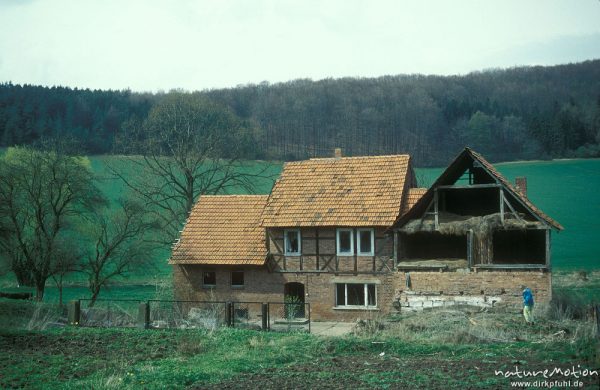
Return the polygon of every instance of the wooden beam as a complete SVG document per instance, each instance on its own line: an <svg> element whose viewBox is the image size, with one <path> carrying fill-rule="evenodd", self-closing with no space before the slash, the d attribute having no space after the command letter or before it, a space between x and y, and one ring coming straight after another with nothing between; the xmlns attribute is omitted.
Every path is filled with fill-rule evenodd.
<svg viewBox="0 0 600 390"><path fill-rule="evenodd" d="M473 230L469 228L467 235L467 256L468 268L470 269L473 263Z"/></svg>
<svg viewBox="0 0 600 390"><path fill-rule="evenodd" d="M319 229L317 228L315 228L315 236L316 242L315 240L316 258L316 269L318 270L320 269L319 262Z"/></svg>
<svg viewBox="0 0 600 390"><path fill-rule="evenodd" d="M483 264L474 266L474 268L485 269L549 269L545 264Z"/></svg>
<svg viewBox="0 0 600 390"><path fill-rule="evenodd" d="M473 189L492 188L496 188L501 187L501 184L495 183L491 183L489 184L481 184L459 185L442 185L435 188L438 189L451 189L449 190L456 189Z"/></svg>
<svg viewBox="0 0 600 390"><path fill-rule="evenodd" d="M361 272L345 271L341 271L339 272L335 272L336 275L384 275L389 274L389 272L383 271L384 272L359 271ZM310 270L306 270L304 271L275 271L272 273L292 274L290 273L300 274L304 274L325 273L332 273L329 271L322 270L318 271Z"/></svg>
<svg viewBox="0 0 600 390"><path fill-rule="evenodd" d="M328 255L324 255L324 260L326 260L323 266L320 270L325 270L327 266L328 267L331 262L335 257L334 255ZM327 256L330 258L328 259L326 259Z"/></svg>
<svg viewBox="0 0 600 390"><path fill-rule="evenodd" d="M395 230L393 233L393 251L394 265L397 265L398 261L398 241L399 243L398 236L399 232Z"/></svg>
<svg viewBox="0 0 600 390"><path fill-rule="evenodd" d="M502 188L503 187L499 187L499 204L501 223L504 224L504 192Z"/></svg>
<svg viewBox="0 0 600 390"><path fill-rule="evenodd" d="M448 265L420 265L422 266L416 265L402 265L402 263L400 263L397 267L398 270L407 271L443 271L448 269Z"/></svg>
<svg viewBox="0 0 600 390"><path fill-rule="evenodd" d="M435 220L435 230L438 230L439 228L439 214L438 201L439 199L438 190L437 187L434 191L434 200Z"/></svg>
<svg viewBox="0 0 600 390"><path fill-rule="evenodd" d="M358 232L356 229L352 229L352 233L351 233L354 237L353 241L354 253L354 272L356 273L358 270L357 251L358 247L357 246L358 236ZM374 242L371 244L374 245Z"/></svg>
<svg viewBox="0 0 600 390"><path fill-rule="evenodd" d="M430 211L433 205L434 201L435 200L431 200L427 208L421 218L421 224L426 215L430 214Z"/></svg>
<svg viewBox="0 0 600 390"><path fill-rule="evenodd" d="M512 205L505 196L504 198L504 201L511 211L516 217L519 221L523 222L523 220L520 216L515 210Z"/></svg>
<svg viewBox="0 0 600 390"><path fill-rule="evenodd" d="M278 251L279 251L279 253L283 254L284 252L281 247L277 244L277 242L272 236L269 230L267 229L266 228L268 238L270 238L273 243Z"/></svg>
<svg viewBox="0 0 600 390"><path fill-rule="evenodd" d="M547 228L545 238L546 236L546 255L545 253L546 261L546 265L550 270L551 268L551 230Z"/></svg>

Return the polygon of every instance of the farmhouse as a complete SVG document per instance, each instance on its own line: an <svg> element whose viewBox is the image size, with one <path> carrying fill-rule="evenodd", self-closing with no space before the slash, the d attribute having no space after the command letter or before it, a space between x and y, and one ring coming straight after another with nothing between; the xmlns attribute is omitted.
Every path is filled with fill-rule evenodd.
<svg viewBox="0 0 600 390"><path fill-rule="evenodd" d="M480 155L466 148L429 189L418 188L410 157L405 155L356 157L343 157L338 149L334 158L321 158L287 163L269 195L202 196L193 208L170 260L173 267L175 295L180 300L201 300L275 302L290 300L310 303L312 319L351 320L375 313L386 314L396 310L419 310L425 307L462 303L485 306L518 304L521 284L531 286L539 301L549 300L551 292L550 254L550 230L563 228L528 201L524 182L515 188Z"/></svg>

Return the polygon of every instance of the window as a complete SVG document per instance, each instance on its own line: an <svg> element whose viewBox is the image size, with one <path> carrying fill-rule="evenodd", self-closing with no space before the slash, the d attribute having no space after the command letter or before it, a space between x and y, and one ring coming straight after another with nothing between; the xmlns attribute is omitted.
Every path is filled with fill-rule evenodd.
<svg viewBox="0 0 600 390"><path fill-rule="evenodd" d="M208 287L212 287L216 286L216 272L212 271L207 271L203 272L203 286Z"/></svg>
<svg viewBox="0 0 600 390"><path fill-rule="evenodd" d="M357 229L357 241L358 255L363 256L374 256L374 229Z"/></svg>
<svg viewBox="0 0 600 390"><path fill-rule="evenodd" d="M338 256L348 256L354 254L354 250L353 229L337 229L336 241L337 253Z"/></svg>
<svg viewBox="0 0 600 390"><path fill-rule="evenodd" d="M300 230L296 229L291 230L285 230L284 235L285 255L292 256L297 256L301 254L301 239Z"/></svg>
<svg viewBox="0 0 600 390"><path fill-rule="evenodd" d="M231 274L231 287L243 287L244 285L244 272L242 271L232 271Z"/></svg>
<svg viewBox="0 0 600 390"><path fill-rule="evenodd" d="M348 283L338 283L336 286L336 306L341 307L347 306L366 307L377 307L376 290L376 284Z"/></svg>

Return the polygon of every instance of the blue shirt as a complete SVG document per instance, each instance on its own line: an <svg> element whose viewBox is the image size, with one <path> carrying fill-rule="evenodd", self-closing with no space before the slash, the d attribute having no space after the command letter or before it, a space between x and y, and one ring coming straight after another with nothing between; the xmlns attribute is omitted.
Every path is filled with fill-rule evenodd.
<svg viewBox="0 0 600 390"><path fill-rule="evenodd" d="M534 304L533 294L529 288L526 288L523 292L523 302L525 306L533 306Z"/></svg>

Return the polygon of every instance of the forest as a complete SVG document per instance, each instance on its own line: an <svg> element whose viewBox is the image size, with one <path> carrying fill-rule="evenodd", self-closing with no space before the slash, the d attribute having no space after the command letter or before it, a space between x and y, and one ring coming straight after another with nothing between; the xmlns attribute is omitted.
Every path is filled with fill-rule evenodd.
<svg viewBox="0 0 600 390"><path fill-rule="evenodd" d="M201 97L231 112L245 130L239 157L247 159L291 160L330 155L334 147L341 147L346 155L364 155L410 153L418 166L443 166L467 144L494 161L600 156L600 59L580 63L545 67L537 66L487 70L459 76L401 75L366 78L327 79L316 81L302 79L276 84L263 83L185 93L190 99ZM148 137L143 124L152 108L168 96L182 91L150 93L20 85L7 82L0 84L0 147L32 144L41 138L73 137L83 144L88 154L137 153L117 147L120 139L128 139L133 131L138 138Z"/></svg>

